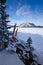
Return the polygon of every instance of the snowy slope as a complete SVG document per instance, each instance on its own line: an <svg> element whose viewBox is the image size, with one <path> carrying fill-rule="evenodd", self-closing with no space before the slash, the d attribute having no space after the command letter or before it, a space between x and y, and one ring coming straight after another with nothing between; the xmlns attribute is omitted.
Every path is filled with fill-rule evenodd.
<svg viewBox="0 0 43 65"><path fill-rule="evenodd" d="M43 28L18 28L18 32L17 37L22 40L26 41L28 38L28 37L32 36L31 37L33 41L33 45L36 47L40 48L38 49L42 51L43 51ZM12 31L13 31L13 27L12 29L9 30ZM40 47L38 47L38 46L39 46Z"/></svg>
<svg viewBox="0 0 43 65"><path fill-rule="evenodd" d="M7 52L6 50L2 51L0 53L0 65L24 65L24 64L19 58L17 54L12 52L11 54L11 52Z"/></svg>
<svg viewBox="0 0 43 65"><path fill-rule="evenodd" d="M23 40L25 41L29 38L27 37L31 37L33 42L32 46L36 49L35 53L38 57L39 64L40 63L43 65L43 28L19 28L18 33L18 37Z"/></svg>
<svg viewBox="0 0 43 65"><path fill-rule="evenodd" d="M43 54L43 28L18 28L18 36L17 37L22 40L26 41L28 38L28 37L32 36L31 37L33 41L33 45L39 52L40 50ZM13 31L13 27L12 29L9 30L12 31ZM38 48L39 49L37 49L37 48Z"/></svg>
<svg viewBox="0 0 43 65"><path fill-rule="evenodd" d="M43 51L43 28L19 28L18 31L18 37L23 40L25 41L29 38L28 37L32 36L31 37L33 41L33 46L36 48L38 48L38 51Z"/></svg>
<svg viewBox="0 0 43 65"><path fill-rule="evenodd" d="M43 65L43 28L18 28L18 36L17 37L22 40L26 41L28 38L29 37L31 37L33 42L32 46L34 47L36 51L35 52L35 53L38 57L39 64L40 63ZM12 31L14 29L12 28L10 31Z"/></svg>

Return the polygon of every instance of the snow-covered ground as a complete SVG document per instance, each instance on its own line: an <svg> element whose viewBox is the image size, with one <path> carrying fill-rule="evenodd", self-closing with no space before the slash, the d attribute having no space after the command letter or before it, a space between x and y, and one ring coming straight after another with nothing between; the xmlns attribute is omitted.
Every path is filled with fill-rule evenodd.
<svg viewBox="0 0 43 65"><path fill-rule="evenodd" d="M17 54L13 52L12 53L10 52L6 52L8 51L4 50L0 52L0 65L24 65L24 64L19 58Z"/></svg>
<svg viewBox="0 0 43 65"><path fill-rule="evenodd" d="M28 38L31 37L33 42L32 46L33 45L39 52L40 50L43 56L43 28L18 28L18 32L17 37L22 40L27 41ZM12 31L13 31L13 27L12 29L9 30Z"/></svg>
<svg viewBox="0 0 43 65"><path fill-rule="evenodd" d="M28 37L31 37L33 42L32 46L35 48L35 52L34 50L35 53L38 57L38 62L42 64L43 65L43 28L18 28L18 34L17 35L18 39L24 40L26 43L26 39L27 41ZM3 50L5 51L0 52L0 65L25 65L23 63L18 57L16 53L7 53L7 51ZM13 31L13 29L10 29L10 31Z"/></svg>
<svg viewBox="0 0 43 65"><path fill-rule="evenodd" d="M36 50L43 52L43 28L18 28L18 38L25 41L29 38L27 37L31 37L33 42L33 46L36 48L38 49ZM9 30L12 31L13 31L13 27L12 29Z"/></svg>
<svg viewBox="0 0 43 65"><path fill-rule="evenodd" d="M32 46L33 44L33 47L37 50L35 51L38 57L39 63L41 63L43 65L43 28L18 28L18 38L25 41L29 38L27 37L31 37L33 42ZM11 30L13 30L12 28Z"/></svg>
<svg viewBox="0 0 43 65"><path fill-rule="evenodd" d="M18 38L24 40L25 41L29 38L27 37L31 37L33 42L33 46L36 48L38 49L36 50L43 52L43 28L19 28L18 31Z"/></svg>
<svg viewBox="0 0 43 65"><path fill-rule="evenodd" d="M43 65L43 28L19 28L18 31L18 38L19 38L25 41L29 38L27 37L31 37L33 42L33 44L32 44L35 49L36 49L36 53L38 57L39 62Z"/></svg>

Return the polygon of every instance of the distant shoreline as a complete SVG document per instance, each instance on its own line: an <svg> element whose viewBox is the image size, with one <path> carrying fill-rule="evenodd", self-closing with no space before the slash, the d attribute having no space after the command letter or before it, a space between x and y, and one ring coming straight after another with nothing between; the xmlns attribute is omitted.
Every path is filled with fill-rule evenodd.
<svg viewBox="0 0 43 65"><path fill-rule="evenodd" d="M43 26L39 26L31 27L25 27L17 26L15 27L24 28L43 28ZM9 25L12 29L14 26L10 25Z"/></svg>
<svg viewBox="0 0 43 65"><path fill-rule="evenodd" d="M22 28L43 28L43 27L21 27L17 26L17 27Z"/></svg>

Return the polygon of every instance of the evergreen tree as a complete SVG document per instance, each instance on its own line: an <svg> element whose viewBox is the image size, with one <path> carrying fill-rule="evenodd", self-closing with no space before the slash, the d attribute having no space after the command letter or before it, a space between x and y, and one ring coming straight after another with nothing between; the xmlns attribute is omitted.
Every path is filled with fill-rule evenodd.
<svg viewBox="0 0 43 65"><path fill-rule="evenodd" d="M0 0L0 49L2 49L6 47L9 43L9 33L7 23L9 22L8 19L9 15L7 14L6 13L6 0Z"/></svg>
<svg viewBox="0 0 43 65"><path fill-rule="evenodd" d="M28 45L30 49L29 52L29 59L26 64L28 65L32 65L31 64L33 61L33 56L31 47L32 41L31 37L30 36L27 40Z"/></svg>
<svg viewBox="0 0 43 65"><path fill-rule="evenodd" d="M31 50L32 46L31 48L32 40L30 36L27 41L28 45L30 49L29 53L29 57L32 58L32 48Z"/></svg>
<svg viewBox="0 0 43 65"><path fill-rule="evenodd" d="M30 36L27 40L27 41L29 48L31 48L32 40Z"/></svg>
<svg viewBox="0 0 43 65"><path fill-rule="evenodd" d="M42 65L38 63L34 58L32 51L32 46L31 48L32 40L30 36L27 40L28 45L30 49L29 52L29 60L26 59L26 64L24 65Z"/></svg>

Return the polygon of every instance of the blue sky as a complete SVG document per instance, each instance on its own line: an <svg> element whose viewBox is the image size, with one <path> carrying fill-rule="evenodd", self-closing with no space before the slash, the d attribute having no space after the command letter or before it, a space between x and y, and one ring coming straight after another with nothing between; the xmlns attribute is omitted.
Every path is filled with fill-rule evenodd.
<svg viewBox="0 0 43 65"><path fill-rule="evenodd" d="M7 9L7 13L9 14L9 18L11 22L9 23L14 24L16 21L19 25L19 23L24 22L28 22L35 23L37 25L43 25L43 0L7 0L7 6L8 4Z"/></svg>

